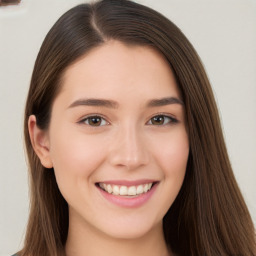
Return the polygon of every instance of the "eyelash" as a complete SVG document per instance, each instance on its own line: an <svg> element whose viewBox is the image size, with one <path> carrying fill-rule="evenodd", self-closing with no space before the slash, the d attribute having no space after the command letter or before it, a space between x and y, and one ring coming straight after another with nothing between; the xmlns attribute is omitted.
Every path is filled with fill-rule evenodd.
<svg viewBox="0 0 256 256"><path fill-rule="evenodd" d="M109 125L109 123L110 122L106 121L106 118L105 118L100 115L96 114L95 115L91 115L84 118L80 121L77 123L84 124L85 124L92 127L98 127L102 126ZM99 124L101 125L97 125L99 126L95 125L97 126L92 125L89 123L87 123L91 120L90 119L92 120L93 118L96 119L100 119L100 123L102 123L102 121L103 119L105 123L106 122L107 123L103 125Z"/></svg>
<svg viewBox="0 0 256 256"><path fill-rule="evenodd" d="M175 124L179 122L177 119L169 115L164 114L160 113L156 115L155 115L149 119L149 121L145 124L149 125L158 126L163 126ZM77 123L84 124L85 124L91 127L95 128L111 124L103 117L101 115L95 114L96 115L91 115L84 118L80 121ZM164 123L162 124L152 124L152 120L155 118L164 118ZM90 118L92 122L93 117L95 119L100 119L100 125L95 125L95 126L90 124ZM102 125L102 121L106 122ZM166 121L166 119L169 119L169 121ZM148 123L151 122L151 124Z"/></svg>
<svg viewBox="0 0 256 256"><path fill-rule="evenodd" d="M178 120L175 118L169 115L158 113L160 114L155 115L149 119L149 122L148 120L147 125L150 121L151 123L150 125L153 125L152 123L152 120L155 118L160 118L158 117L164 118L164 123L162 124L155 124L156 125L154 126L163 126L170 125L178 123ZM166 119L169 119L169 121L166 121Z"/></svg>

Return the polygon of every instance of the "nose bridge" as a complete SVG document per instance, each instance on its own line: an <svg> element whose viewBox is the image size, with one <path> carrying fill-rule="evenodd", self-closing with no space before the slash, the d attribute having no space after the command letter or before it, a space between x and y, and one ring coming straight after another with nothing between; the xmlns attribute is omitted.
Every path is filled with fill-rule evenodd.
<svg viewBox="0 0 256 256"><path fill-rule="evenodd" d="M149 159L147 150L145 144L143 133L140 129L131 123L127 123L126 125L122 125L118 130L112 150L111 154L111 162L113 165L126 167L128 169L135 169L143 165L147 164Z"/></svg>

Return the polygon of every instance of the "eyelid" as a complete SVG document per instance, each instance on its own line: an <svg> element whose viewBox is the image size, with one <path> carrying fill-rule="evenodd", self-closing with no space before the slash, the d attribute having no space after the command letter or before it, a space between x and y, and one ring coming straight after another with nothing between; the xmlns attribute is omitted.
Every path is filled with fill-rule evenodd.
<svg viewBox="0 0 256 256"><path fill-rule="evenodd" d="M84 116L78 120L80 121L76 122L80 124L85 124L85 119L86 120L93 117L98 117L105 121L106 121L107 124L98 126L99 127L109 125L110 123L104 115L97 113L92 113L94 114L89 114L85 116ZM85 125L87 125L93 128L97 128L97 126L94 127L88 124Z"/></svg>
<svg viewBox="0 0 256 256"><path fill-rule="evenodd" d="M171 121L166 124L160 125L158 126L163 126L167 125L174 124L178 123L179 121L177 118L170 114L159 112L161 113L157 113L151 116L147 122L146 124L150 125L154 125L152 124L148 124L151 120L151 119L155 117L160 116L166 117L171 119ZM156 124L155 126L157 126Z"/></svg>
<svg viewBox="0 0 256 256"><path fill-rule="evenodd" d="M179 120L175 117L173 115L161 112L157 113L156 113L150 117L146 123L146 125L154 125L152 124L148 124L151 120L151 119L155 117L160 116L166 117L171 119L171 121L170 122L166 124L160 125L158 126L164 126L170 124L175 124L179 122ZM110 123L106 117L102 114L98 113L92 113L94 114L89 114L79 119L77 123L81 124L85 124L85 120L92 117L98 117L106 121L107 123L106 125L102 125L98 126L98 127L109 125ZM93 128L97 128L97 125L95 127L91 126ZM91 125L87 125L89 126Z"/></svg>

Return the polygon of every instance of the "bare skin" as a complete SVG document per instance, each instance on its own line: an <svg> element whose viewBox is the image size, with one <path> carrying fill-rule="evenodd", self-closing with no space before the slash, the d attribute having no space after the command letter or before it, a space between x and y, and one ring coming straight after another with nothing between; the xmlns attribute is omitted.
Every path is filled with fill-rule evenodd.
<svg viewBox="0 0 256 256"><path fill-rule="evenodd" d="M147 47L125 45L117 41L110 41L94 49L77 62L68 68L64 76L62 88L53 105L49 130L41 131L36 125L36 116L30 116L29 125L31 139L35 150L45 167L54 169L59 188L69 207L69 228L66 249L67 256L121 256L168 256L173 255L168 249L164 239L162 224L163 218L175 199L183 183L189 151L189 144L185 124L184 106L173 74L166 60L154 49ZM135 189L136 194L121 194L121 186L123 193ZM113 195L112 189L117 189L117 194Z"/></svg>

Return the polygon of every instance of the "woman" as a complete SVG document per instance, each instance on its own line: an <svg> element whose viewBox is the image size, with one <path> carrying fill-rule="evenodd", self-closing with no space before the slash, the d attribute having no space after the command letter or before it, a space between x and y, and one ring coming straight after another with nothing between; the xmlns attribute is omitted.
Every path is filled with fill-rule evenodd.
<svg viewBox="0 0 256 256"><path fill-rule="evenodd" d="M255 234L251 219L232 172L225 145L216 106L209 82L199 58L192 46L176 26L160 14L144 6L125 0L103 0L90 5L85 4L75 7L62 16L48 33L38 55L35 65L27 100L24 125L26 146L31 178L31 207L24 248L17 255L129 255L133 253L144 255L256 255Z"/></svg>

